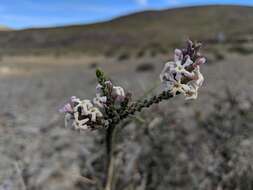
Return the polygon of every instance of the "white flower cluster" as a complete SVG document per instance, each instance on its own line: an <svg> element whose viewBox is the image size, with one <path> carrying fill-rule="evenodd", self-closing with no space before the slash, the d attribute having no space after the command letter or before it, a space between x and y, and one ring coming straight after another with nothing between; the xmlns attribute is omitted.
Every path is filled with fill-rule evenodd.
<svg viewBox="0 0 253 190"><path fill-rule="evenodd" d="M92 103L90 100L81 100L78 98L74 96L71 97L70 102L65 105L64 106L64 107L59 110L61 113L65 113L65 126L67 127L71 125L74 129L83 130L91 129L95 129L101 127L101 126L106 123L102 123L104 115L103 114L104 109L107 105L107 100L109 99L105 96L104 96L102 91L102 87L99 83L96 88L97 90L96 97L94 98ZM106 81L106 85L112 89L111 95L115 100L115 102L119 102L123 101L125 97L125 93L123 88L118 86L113 86L111 82L110 81Z"/></svg>
<svg viewBox="0 0 253 190"><path fill-rule="evenodd" d="M70 121L71 122L71 126L75 129L83 129L81 130L91 129L95 127L98 127L98 120L102 118L103 116L102 112L96 107L94 106L90 100L81 100L78 98L74 96L72 96L70 102L71 103L68 103L61 109L59 111L66 114L65 117L65 125L66 127L70 125Z"/></svg>
<svg viewBox="0 0 253 190"><path fill-rule="evenodd" d="M182 50L176 49L174 53L174 61L167 62L164 67L160 75L160 79L164 86L166 90L170 91L175 96L177 92L181 93L186 96L186 99L196 99L198 95L198 89L202 86L204 79L204 78L200 71L200 65L206 63L206 58L202 57L197 58L195 62L192 61L189 55L184 55Z"/></svg>

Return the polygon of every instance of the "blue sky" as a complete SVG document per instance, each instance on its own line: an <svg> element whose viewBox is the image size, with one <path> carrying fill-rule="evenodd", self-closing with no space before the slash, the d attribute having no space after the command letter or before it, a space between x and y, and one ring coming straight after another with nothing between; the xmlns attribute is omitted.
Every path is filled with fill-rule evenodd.
<svg viewBox="0 0 253 190"><path fill-rule="evenodd" d="M0 25L4 25L18 29L30 27L42 27L83 23L88 23L97 22L110 19L120 15L124 15L133 12L149 9L162 9L174 7L209 4L234 4L249 5L253 6L253 0L0 0Z"/></svg>

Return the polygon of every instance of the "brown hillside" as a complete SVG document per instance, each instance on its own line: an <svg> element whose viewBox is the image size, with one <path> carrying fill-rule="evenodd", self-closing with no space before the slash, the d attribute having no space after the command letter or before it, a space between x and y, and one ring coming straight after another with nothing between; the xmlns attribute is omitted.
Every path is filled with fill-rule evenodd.
<svg viewBox="0 0 253 190"><path fill-rule="evenodd" d="M123 49L127 49L136 50L142 48L147 48L159 45L159 47L171 47L188 37L204 41L214 41L219 33L223 33L226 39L232 40L239 39L253 32L253 17L253 7L229 6L201 6L197 7L180 8L158 11L146 11L118 18L107 22L88 25L78 25L53 28L35 29L31 29L16 31L4 31L0 32L0 45L2 53L23 53L27 54L35 52L40 52L44 53L51 52L93 52L98 53Z"/></svg>

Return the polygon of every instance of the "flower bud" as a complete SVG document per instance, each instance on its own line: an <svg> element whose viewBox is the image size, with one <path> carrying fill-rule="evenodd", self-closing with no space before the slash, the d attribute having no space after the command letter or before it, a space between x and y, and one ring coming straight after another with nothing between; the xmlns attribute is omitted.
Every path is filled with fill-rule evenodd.
<svg viewBox="0 0 253 190"><path fill-rule="evenodd" d="M206 63L206 58L205 57L201 57L197 59L193 65L194 69L196 66L199 66Z"/></svg>

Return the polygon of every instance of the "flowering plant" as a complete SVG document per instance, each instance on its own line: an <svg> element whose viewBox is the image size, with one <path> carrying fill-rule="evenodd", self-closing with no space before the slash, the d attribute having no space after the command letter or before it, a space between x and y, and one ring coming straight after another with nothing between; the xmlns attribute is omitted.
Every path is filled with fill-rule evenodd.
<svg viewBox="0 0 253 190"><path fill-rule="evenodd" d="M75 96L71 97L70 102L65 105L59 112L65 113L65 126L69 126L79 130L92 130L102 128L106 129L106 144L108 159L107 181L105 186L107 190L111 189L113 173L113 161L112 146L114 138L115 128L121 121L138 112L145 108L147 108L164 100L167 100L179 94L183 94L187 100L192 99L196 99L198 96L198 89L203 85L204 78L200 71L200 66L206 62L206 58L201 55L199 51L201 46L201 43L193 43L190 39L187 43L187 47L183 49L176 49L174 52L174 60L166 63L160 75L161 82L164 87L164 91L159 94L154 96L149 99L139 100L135 102L131 102L131 93L125 91L122 87L114 85L112 81L108 78L105 75L100 69L95 72L98 80L98 84L96 88L96 95L91 102L91 100L81 100Z"/></svg>

